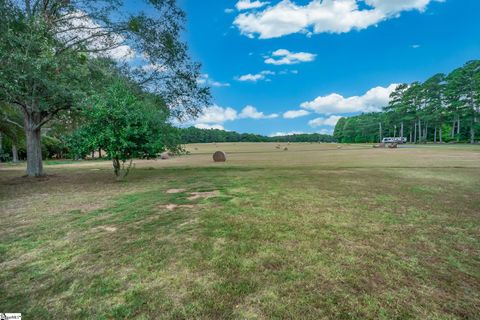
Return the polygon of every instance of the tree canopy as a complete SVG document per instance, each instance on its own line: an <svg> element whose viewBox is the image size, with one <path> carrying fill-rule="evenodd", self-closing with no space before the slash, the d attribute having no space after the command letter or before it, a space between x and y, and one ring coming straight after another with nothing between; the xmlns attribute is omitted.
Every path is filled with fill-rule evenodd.
<svg viewBox="0 0 480 320"><path fill-rule="evenodd" d="M377 142L383 137L406 137L411 143L434 142L447 142L451 141L475 143L478 139L480 110L480 61L476 60L467 63L463 66L454 70L449 75L437 74L422 83L400 84L390 96L390 102L382 112L369 113L347 118L340 119L335 128L334 135L337 140L344 142Z"/></svg>

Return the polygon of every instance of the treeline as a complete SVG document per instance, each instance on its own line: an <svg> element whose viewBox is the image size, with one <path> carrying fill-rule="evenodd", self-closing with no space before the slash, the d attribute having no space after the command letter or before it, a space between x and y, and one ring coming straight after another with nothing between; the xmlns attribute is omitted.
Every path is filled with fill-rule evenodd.
<svg viewBox="0 0 480 320"><path fill-rule="evenodd" d="M174 142L179 145L193 143L249 142L276 142L280 143L291 142L323 142L325 143L336 142L336 140L332 135L320 134L316 133L310 134L300 134L270 137L261 135L214 129L201 129L193 127L173 129L169 130L169 140ZM65 134L65 127L56 126L54 125L43 133L42 138L42 151L43 159L49 159L70 157L72 155L71 144L69 140L69 135ZM19 138L15 140L11 139L7 135L2 135L0 129L0 161L17 161L26 159L26 145L25 140L22 136L21 129L18 133ZM86 151L84 155L89 155Z"/></svg>
<svg viewBox="0 0 480 320"><path fill-rule="evenodd" d="M480 130L480 60L469 62L447 75L440 73L433 76L424 82L417 82L399 85L391 95L389 105L384 107L383 112L369 113L347 118L340 119L335 127L334 136L338 141L347 143L378 142L384 137L405 137L410 143L443 142L465 142L474 143L478 141L477 134Z"/></svg>
<svg viewBox="0 0 480 320"><path fill-rule="evenodd" d="M232 131L227 131L215 129L201 129L193 127L182 129L179 130L181 144L193 143L201 143L224 142L332 142L335 140L332 135L318 134L317 133L311 134L300 134L280 136L271 137L260 135L245 133L239 133Z"/></svg>

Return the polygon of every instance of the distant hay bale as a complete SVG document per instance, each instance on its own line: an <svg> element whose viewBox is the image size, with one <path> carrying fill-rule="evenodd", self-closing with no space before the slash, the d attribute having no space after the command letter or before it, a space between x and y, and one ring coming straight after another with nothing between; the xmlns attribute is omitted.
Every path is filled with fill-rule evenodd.
<svg viewBox="0 0 480 320"><path fill-rule="evenodd" d="M165 152L161 153L160 157L162 160L166 160L170 158L170 154L168 152Z"/></svg>
<svg viewBox="0 0 480 320"><path fill-rule="evenodd" d="M394 149L392 148L397 148L398 146L398 144L396 143L391 143L393 144L389 144L388 147L389 148Z"/></svg>
<svg viewBox="0 0 480 320"><path fill-rule="evenodd" d="M378 143L380 144L373 145L373 148L385 148L385 143Z"/></svg>
<svg viewBox="0 0 480 320"><path fill-rule="evenodd" d="M283 150L285 151L288 151L288 148L286 147L285 146Z"/></svg>
<svg viewBox="0 0 480 320"><path fill-rule="evenodd" d="M279 144L278 146L277 144L276 149L280 149L281 148Z"/></svg>
<svg viewBox="0 0 480 320"><path fill-rule="evenodd" d="M216 151L213 155L213 160L216 162L225 162L226 160L226 156L225 152L221 151Z"/></svg>
<svg viewBox="0 0 480 320"><path fill-rule="evenodd" d="M342 149L342 146L337 146L337 149Z"/></svg>

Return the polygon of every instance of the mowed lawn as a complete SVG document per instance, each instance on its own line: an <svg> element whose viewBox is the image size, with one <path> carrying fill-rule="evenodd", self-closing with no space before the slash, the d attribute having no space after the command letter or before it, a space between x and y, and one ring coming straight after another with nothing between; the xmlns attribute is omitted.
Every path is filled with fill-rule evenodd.
<svg viewBox="0 0 480 320"><path fill-rule="evenodd" d="M48 178L34 179L21 178L24 168L2 164L0 171L0 312L21 312L25 319L397 319L480 319L480 146L426 146L379 150L366 145L304 144L282 144L280 149L269 143L189 145L192 154L163 161L139 161L126 182L114 182L110 162L55 162L47 166ZM210 156L214 150L225 150L229 154L227 163L213 163Z"/></svg>

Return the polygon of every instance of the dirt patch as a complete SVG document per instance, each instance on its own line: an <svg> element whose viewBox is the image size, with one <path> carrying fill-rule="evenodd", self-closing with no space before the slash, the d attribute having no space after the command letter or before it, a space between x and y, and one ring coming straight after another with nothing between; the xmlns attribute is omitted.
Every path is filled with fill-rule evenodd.
<svg viewBox="0 0 480 320"><path fill-rule="evenodd" d="M99 231L116 232L117 230L117 228L116 227L108 226L101 226L94 228L95 231Z"/></svg>
<svg viewBox="0 0 480 320"><path fill-rule="evenodd" d="M170 211L173 211L177 209L192 209L196 206L192 205L184 205L173 204L169 204L160 207L166 209Z"/></svg>
<svg viewBox="0 0 480 320"><path fill-rule="evenodd" d="M165 192L168 194L174 194L181 193L186 191L186 189L170 189Z"/></svg>
<svg viewBox="0 0 480 320"><path fill-rule="evenodd" d="M192 196L188 197L188 200L194 200L202 198L207 198L216 197L220 195L220 192L217 190L213 190L215 191L203 192L193 192L189 194Z"/></svg>

